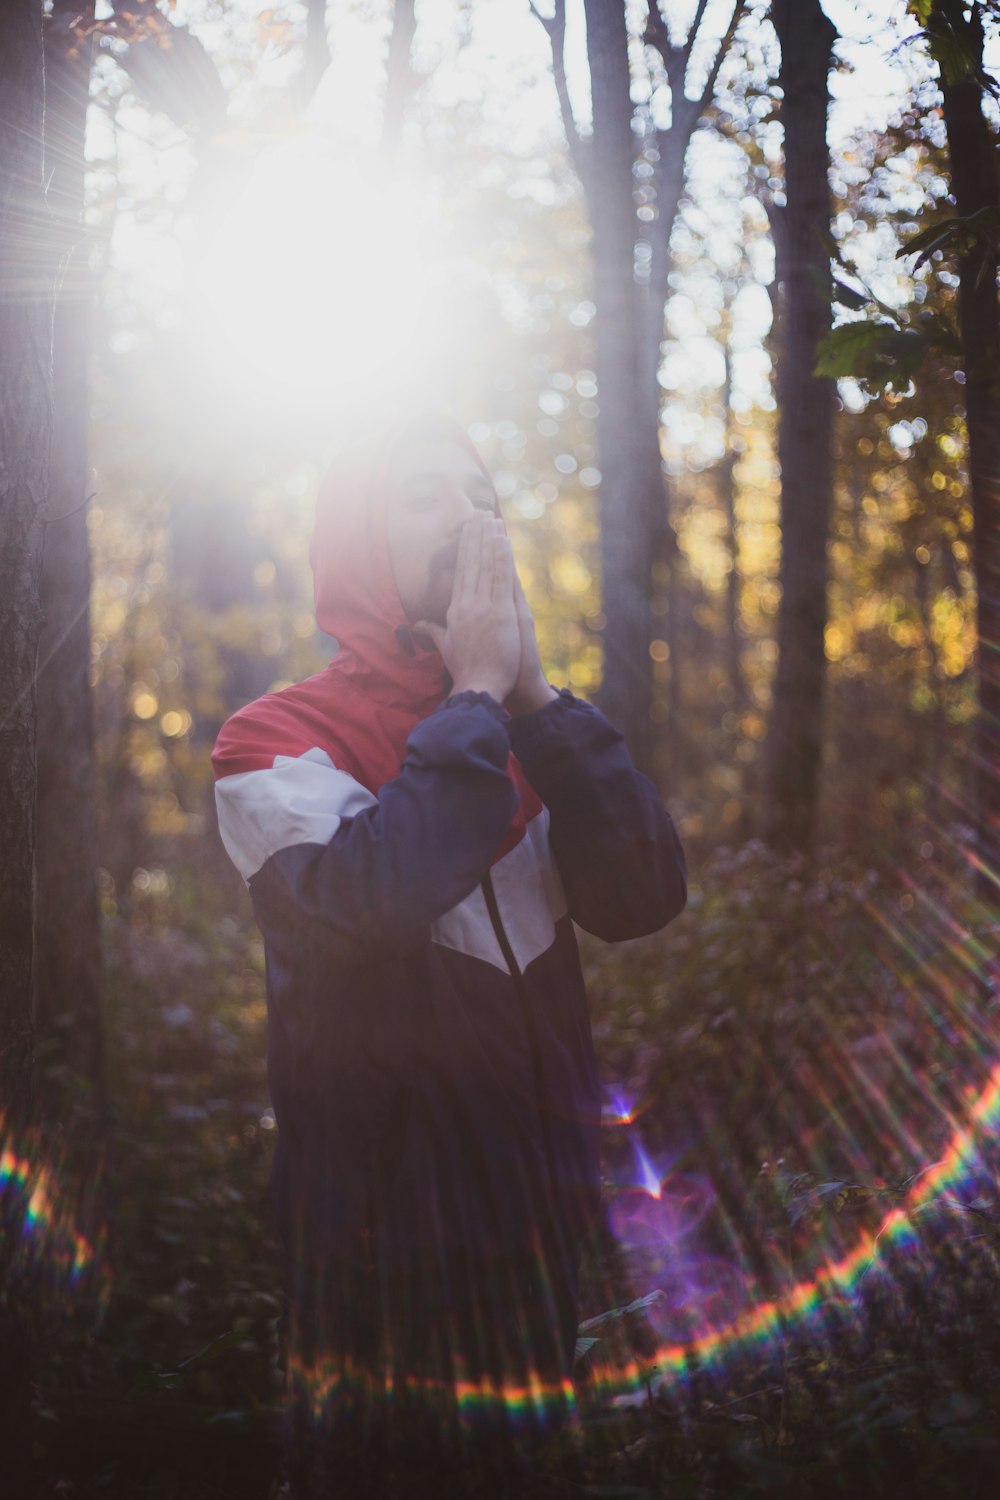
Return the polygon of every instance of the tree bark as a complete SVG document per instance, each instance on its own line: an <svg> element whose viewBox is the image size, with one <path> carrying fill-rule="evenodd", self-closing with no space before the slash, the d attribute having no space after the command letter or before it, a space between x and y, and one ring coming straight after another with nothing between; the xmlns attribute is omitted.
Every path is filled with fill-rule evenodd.
<svg viewBox="0 0 1000 1500"><path fill-rule="evenodd" d="M966 383L969 484L973 513L973 539L977 594L977 670L979 698L973 753L975 784L973 795L980 833L975 894L995 907L1000 905L1000 306L997 293L997 251L984 234L959 260L959 316ZM996 163L996 146L982 109L982 87L975 75L983 70L983 39L981 6L974 5L968 15L960 0L937 0L929 30L943 25L961 42L972 68L956 82L941 78L953 194L957 215L963 218L1000 204L1000 185Z"/></svg>
<svg viewBox="0 0 1000 1500"><path fill-rule="evenodd" d="M42 55L41 8L28 0L14 0L0 8L0 308L0 635L4 645L0 675L0 995L0 1102L8 1121L26 1121L32 1112L33 830L35 795L35 671L41 620L39 587L51 433L51 278L38 249L45 244L46 220L42 168Z"/></svg>
<svg viewBox="0 0 1000 1500"><path fill-rule="evenodd" d="M44 616L37 681L38 731L35 1025L39 1043L39 1103L48 1119L69 1122L78 1108L98 1121L104 1114L98 904L95 876L96 827L94 754L90 686L90 557L87 527L89 380L92 287L83 228L86 123L92 44L72 24L75 19L92 20L94 9L74 0L56 0L45 30L45 146L50 208L68 247L55 307L53 338L54 413L48 513L40 584Z"/></svg>
<svg viewBox="0 0 1000 1500"><path fill-rule="evenodd" d="M827 544L832 491L832 434L835 382L813 375L817 344L830 327L831 278L828 247L831 213L827 141L828 75L836 32L817 0L773 0L771 13L781 49L786 207L776 210L782 221L775 245L781 309L776 385L779 418L778 448L781 471L781 600L777 624L778 663L766 746L764 837L773 848L810 855L815 832L823 738L827 601Z"/></svg>
<svg viewBox="0 0 1000 1500"><path fill-rule="evenodd" d="M658 437L640 421L650 404L642 399L639 306L634 270L637 223L633 195L633 165L635 154L625 12L621 0L585 0L587 47L591 81L593 124L587 185L592 231L596 316L596 363L599 387L598 448L601 471L601 549L604 632L604 672L598 700L603 711L625 737L637 766L648 767L650 754L649 715L652 687L650 644L652 637L650 527L651 514L649 445L655 438L658 476Z"/></svg>
<svg viewBox="0 0 1000 1500"><path fill-rule="evenodd" d="M50 355L52 283L43 181L42 132L43 101L42 6L35 0L9 0L0 7L0 642L0 956L0 1139L15 1147L33 1108L32 984L33 980L33 834L35 791L35 670L41 619L39 588L51 427ZM0 1437L5 1453L4 1478L11 1493L28 1493L30 1462L30 1294L18 1269L24 1212L15 1173L0 1188Z"/></svg>

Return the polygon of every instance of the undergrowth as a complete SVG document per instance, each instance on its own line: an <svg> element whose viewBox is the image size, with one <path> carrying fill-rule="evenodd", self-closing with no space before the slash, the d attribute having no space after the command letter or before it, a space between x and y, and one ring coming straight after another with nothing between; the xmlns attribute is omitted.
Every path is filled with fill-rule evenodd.
<svg viewBox="0 0 1000 1500"><path fill-rule="evenodd" d="M604 1158L608 1221L586 1247L578 1373L579 1437L555 1440L536 1477L539 1495L675 1496L980 1495L995 1492L1000 1408L1000 1200L992 1115L984 1113L956 1171L940 1172L998 1058L997 928L949 868L863 870L830 857L811 873L755 844L716 853L692 881L687 911L661 935L611 947L579 934L609 1105ZM35 1373L39 1468L47 1495L254 1500L278 1493L280 1253L269 1220L267 1181L275 1134L266 1091L263 951L244 896L221 867L176 859L166 875L106 907L105 1012L111 1109L100 1194L88 1197L91 1238L103 1244L101 1274L52 1305ZM49 1142L73 1163L72 1123Z"/></svg>

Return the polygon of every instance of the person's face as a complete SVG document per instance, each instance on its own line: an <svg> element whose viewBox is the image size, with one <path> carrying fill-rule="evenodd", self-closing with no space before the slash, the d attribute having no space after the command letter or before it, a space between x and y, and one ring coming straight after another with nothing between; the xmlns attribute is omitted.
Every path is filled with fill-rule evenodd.
<svg viewBox="0 0 1000 1500"><path fill-rule="evenodd" d="M496 514L496 494L492 483L465 448L441 436L410 442L393 457L387 477L386 524L390 560L400 599L410 622L422 619L444 625L451 598L460 531L478 508Z"/></svg>

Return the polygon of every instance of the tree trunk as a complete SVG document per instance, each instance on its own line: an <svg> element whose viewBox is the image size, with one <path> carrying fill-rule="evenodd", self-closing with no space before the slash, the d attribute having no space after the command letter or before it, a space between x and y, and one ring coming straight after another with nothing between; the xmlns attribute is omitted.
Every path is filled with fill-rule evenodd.
<svg viewBox="0 0 1000 1500"><path fill-rule="evenodd" d="M545 17L532 1L531 8L549 36L555 85L570 154L585 193L591 229L597 315L595 356L599 388L598 448L602 474L600 497L604 666L598 700L605 713L624 733L637 764L650 773L677 774L682 749L679 553L659 447L660 393L657 379L670 265L670 235L682 194L687 146L712 97L719 68L744 11L744 0L735 0L729 26L712 61L699 98L687 99L684 86L705 8L700 3L684 43L678 43L654 0L650 2L643 41L661 54L671 90L673 120L669 130L656 129L647 115L645 144L640 148L633 126L636 115L630 88L628 8L619 0L584 0L593 120L591 137L581 140L573 116L565 68L566 0L555 0L553 15ZM650 654L657 605L666 613L669 652L668 723L654 758L651 719L654 676ZM640 231L633 185L636 157L643 155L656 208L655 223ZM646 273L636 276L637 244L641 239Z"/></svg>
<svg viewBox="0 0 1000 1500"><path fill-rule="evenodd" d="M596 361L599 390L598 449L602 478L600 491L604 668L598 703L611 721L624 735L637 766L649 766L649 708L653 686L649 645L652 638L650 528L653 505L662 503L662 493L650 500L650 444L659 440L641 419L650 404L642 399L640 359L641 331L634 263L637 224L633 196L634 141L625 13L621 0L585 0L587 47L591 79L593 127L588 178L596 307Z"/></svg>
<svg viewBox="0 0 1000 1500"><path fill-rule="evenodd" d="M741 644L738 628L741 584L739 538L736 513L736 451L732 444L732 349L730 321L727 317L724 350L725 375L722 396L723 418L725 425L725 454L717 469L720 496L725 516L724 542L730 561L726 591L726 628L730 709L739 716L750 706L750 696L743 667Z"/></svg>
<svg viewBox="0 0 1000 1500"><path fill-rule="evenodd" d="M764 837L773 848L810 854L814 837L823 739L827 597L827 544L832 487L832 429L835 389L832 379L813 376L817 344L830 327L831 280L828 247L831 213L827 141L828 75L836 32L817 0L773 0L772 17L781 47L786 207L777 211L783 223L776 239L776 276L781 294L781 322L776 384L779 419L778 447L781 472L781 601L777 625L778 662L766 749Z"/></svg>
<svg viewBox="0 0 1000 1500"><path fill-rule="evenodd" d="M72 0L57 0L45 29L45 147L50 206L69 247L56 300L53 337L54 404L50 487L41 581L44 616L38 671L38 791L36 837L36 932L35 1025L39 1043L39 1097L46 1117L68 1123L79 1107L93 1120L103 1116L103 1064L100 1015L98 902L95 880L96 823L94 758L90 687L90 560L87 525L89 355L91 338L91 281L82 226L84 202L84 146L92 43L71 26L75 18L92 19L94 7Z"/></svg>
<svg viewBox="0 0 1000 1500"><path fill-rule="evenodd" d="M1000 311L997 294L997 252L984 234L960 260L959 313L966 383L966 414L969 450L969 485L973 511L974 558L977 587L977 666L979 701L973 755L976 779L975 804L980 834L975 894L983 901L1000 907ZM941 83L951 168L951 186L958 216L963 218L1000 203L995 143L982 110L982 86L971 73L951 83L942 75ZM983 57L983 32L980 8L974 5L968 17L960 0L938 0L930 27L944 23L961 42L971 64L981 73Z"/></svg>
<svg viewBox="0 0 1000 1500"><path fill-rule="evenodd" d="M0 1101L7 1121L26 1121L31 1115L33 938L33 827L35 796L35 674L41 619L39 588L51 431L50 345L51 327L51 278L38 253L46 232L42 164L42 61L41 8L29 0L14 0L0 8L0 446L0 637L3 647L0 681L0 944Z"/></svg>
<svg viewBox="0 0 1000 1500"><path fill-rule="evenodd" d="M386 87L381 139L381 150L390 156L399 151L406 107L417 81L411 66L411 50L416 31L415 0L394 0L393 19L389 42L386 70Z"/></svg>
<svg viewBox="0 0 1000 1500"><path fill-rule="evenodd" d="M39 584L51 430L50 347L52 290L43 181L42 134L43 97L42 6L34 0L7 0L0 8L0 641L0 953L0 1137L14 1146L32 1111L33 828L35 796L35 672L40 626ZM0 1187L0 1438L5 1452L4 1478L10 1493L28 1494L30 1453L30 1300L18 1271L24 1205L15 1172Z"/></svg>
<svg viewBox="0 0 1000 1500"><path fill-rule="evenodd" d="M302 65L293 88L293 93L300 107L304 109L312 99L331 61L327 29L326 0L306 0L306 26Z"/></svg>
<svg viewBox="0 0 1000 1500"><path fill-rule="evenodd" d="M676 789L687 768L687 743L683 721L684 686L681 641L681 615L690 605L684 595L682 560L673 518L672 485L663 467L660 440L662 390L658 378L662 344L667 283L654 273L646 286L638 286L639 402L634 421L636 444L635 462L647 465L642 487L645 508L636 519L644 531L651 635L664 635L668 650L666 720L659 734L650 729L649 769L661 784ZM666 237L658 249L653 247L651 272L658 273L658 265L670 265ZM663 209L674 217L676 206Z"/></svg>

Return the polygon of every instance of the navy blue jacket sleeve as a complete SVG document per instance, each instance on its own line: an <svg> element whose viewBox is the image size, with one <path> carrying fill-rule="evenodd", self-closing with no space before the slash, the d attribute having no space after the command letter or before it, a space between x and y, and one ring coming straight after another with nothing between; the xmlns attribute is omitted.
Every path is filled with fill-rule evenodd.
<svg viewBox="0 0 1000 1500"><path fill-rule="evenodd" d="M549 810L551 843L566 894L570 915L585 931L610 942L643 936L663 928L684 909L687 898L686 856L673 822L651 781L634 768L623 737L597 708L564 689L548 705L509 721L510 743L528 779Z"/></svg>
<svg viewBox="0 0 1000 1500"><path fill-rule="evenodd" d="M453 695L411 730L401 774L382 785L375 805L343 820L327 844L300 843L273 854L249 883L256 911L265 929L294 943L304 923L343 959L359 959L376 953L403 952L421 941L427 926L468 895L483 877L517 806L517 791L506 770L510 747L504 710L489 694L469 691Z"/></svg>

